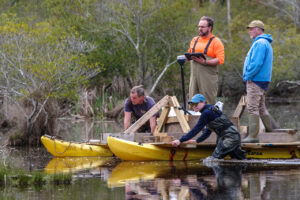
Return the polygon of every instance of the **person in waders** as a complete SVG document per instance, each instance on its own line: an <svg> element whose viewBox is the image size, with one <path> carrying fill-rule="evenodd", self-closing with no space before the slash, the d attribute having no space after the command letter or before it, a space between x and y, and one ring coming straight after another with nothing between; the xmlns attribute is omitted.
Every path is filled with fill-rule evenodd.
<svg viewBox="0 0 300 200"><path fill-rule="evenodd" d="M224 46L219 38L214 36L212 33L214 21L211 17L203 16L200 20L198 26L199 35L196 37L194 37L190 43L188 53L203 53L206 59L200 57L192 56L190 61L191 69L189 89L189 99L191 99L194 95L199 93L203 94L206 98L208 103L213 105L216 103L216 99L218 90L218 70L217 65L222 65L224 62ZM189 60L188 56L186 60Z"/></svg>
<svg viewBox="0 0 300 200"><path fill-rule="evenodd" d="M235 125L230 121L226 115L222 113L217 106L211 105L206 103L205 97L201 94L195 94L192 98L188 103L192 106L195 112L201 112L201 115L196 125L186 134L179 139L175 140L171 142L173 146L177 147L183 142L188 141L188 143L199 143L203 141L210 136L211 132L214 131L217 135L217 145L212 155L209 159L221 159L228 155L232 158L241 160L246 159L246 152L241 149L241 139L240 134ZM195 140L189 140L200 132L204 127L204 130L200 137Z"/></svg>
<svg viewBox="0 0 300 200"><path fill-rule="evenodd" d="M247 55L244 63L243 76L243 80L246 84L247 100L247 108L249 115L249 132L247 137L241 141L244 143L258 143L259 141L258 135L259 131L259 118L261 118L267 132L272 132L272 128L271 117L266 107L265 102L265 98L271 78L272 74L273 50L271 44L273 40L270 34L265 34L264 31L265 27L263 22L259 20L254 20L246 27L248 28L250 37L253 41Z"/></svg>

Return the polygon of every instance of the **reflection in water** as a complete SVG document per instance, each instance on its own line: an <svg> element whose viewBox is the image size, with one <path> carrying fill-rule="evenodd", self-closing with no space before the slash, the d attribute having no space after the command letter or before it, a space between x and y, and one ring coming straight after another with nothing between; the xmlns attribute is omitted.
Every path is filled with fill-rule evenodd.
<svg viewBox="0 0 300 200"><path fill-rule="evenodd" d="M180 174L180 176L174 176L174 170L169 165L169 172L163 165L158 171L160 172L169 173L169 178L162 178L158 177L148 180L149 174L141 173L139 171L135 171L135 173L140 174L140 180L132 179L132 176L128 177L129 178L125 183L125 187L126 199L233 199L244 199L241 186L242 172L243 166L224 166L218 165L208 168L200 164L199 164L197 169L203 171L199 174L195 173L196 174ZM183 169L183 165L178 164L179 171ZM143 164L140 166L145 166L150 169L149 162L145 165ZM110 178L108 181L115 175L113 170ZM160 174L157 171L153 173L153 176ZM202 175L204 170L207 175ZM214 175L210 173L212 169ZM146 179L142 178L145 174ZM194 170L196 169L194 164ZM137 168L132 169L136 170Z"/></svg>
<svg viewBox="0 0 300 200"><path fill-rule="evenodd" d="M297 199L300 188L300 170L291 170L287 171L275 170L270 167L260 166L238 165L223 165L217 164L207 167L198 162L179 162L175 163L163 162L123 162L114 168L107 182L109 187L121 187L125 186L125 191L126 199L228 199L232 200L243 199Z"/></svg>
<svg viewBox="0 0 300 200"><path fill-rule="evenodd" d="M241 188L242 170L243 166L239 165L233 166L225 166L217 165L212 167L214 171L217 181L217 187L215 191L212 194L213 199L233 199L231 200L239 199L243 199L243 194L242 196Z"/></svg>
<svg viewBox="0 0 300 200"><path fill-rule="evenodd" d="M65 157L63 158L53 158L48 164L45 168L45 172L49 174L62 173L77 173L88 170L93 170L94 168L98 168L100 169L103 165L103 169L104 169L108 166L110 166L115 162L115 158L113 157Z"/></svg>

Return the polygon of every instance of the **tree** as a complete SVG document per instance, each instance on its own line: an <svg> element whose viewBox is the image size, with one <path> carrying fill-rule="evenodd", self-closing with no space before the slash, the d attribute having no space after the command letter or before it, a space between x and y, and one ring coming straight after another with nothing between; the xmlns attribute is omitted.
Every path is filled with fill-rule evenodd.
<svg viewBox="0 0 300 200"><path fill-rule="evenodd" d="M278 14L284 16L288 18L293 22L296 29L296 31L299 35L300 31L300 1L298 0L261 0L260 3L266 6L276 9L278 12Z"/></svg>
<svg viewBox="0 0 300 200"><path fill-rule="evenodd" d="M136 1L126 0L115 0L111 1L104 1L98 2L96 7L98 13L94 13L101 25L102 33L104 29L110 30L109 34L113 34L116 41L123 42L125 48L131 47L134 51L131 51L128 55L128 59L136 58L137 64L134 63L134 59L129 65L133 72L137 70L137 83L141 83L146 85L150 88L153 84L154 77L160 77L157 72L162 71L164 67L167 68L175 63L175 59L177 56L178 49L183 50L182 40L187 36L183 34L181 38L173 36L182 33L186 33L183 29L186 25L186 18L190 13L190 5L181 1L159 1L155 0L147 1L140 0ZM185 9L177 9L177 13L173 10L180 7ZM179 43L177 39L181 39L181 44ZM170 19L175 16L175 20L170 20ZM170 17L166 14L171 14ZM168 12L165 14L162 12Z"/></svg>
<svg viewBox="0 0 300 200"><path fill-rule="evenodd" d="M17 106L26 119L26 133L28 140L33 126L42 113L46 116L44 123L47 123L49 110L44 108L50 99L76 98L76 90L77 86L83 84L88 77L98 73L100 69L87 64L86 58L85 54L91 51L94 47L82 40L77 36L76 32L73 34L68 34L59 28L50 26L48 23L41 23L30 25L20 22L11 15L1 15L2 26L0 28L0 93L8 102Z"/></svg>

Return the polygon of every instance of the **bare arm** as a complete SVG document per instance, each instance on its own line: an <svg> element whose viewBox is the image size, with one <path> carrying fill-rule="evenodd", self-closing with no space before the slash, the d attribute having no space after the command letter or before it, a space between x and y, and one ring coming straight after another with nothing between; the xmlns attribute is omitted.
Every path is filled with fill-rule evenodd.
<svg viewBox="0 0 300 200"><path fill-rule="evenodd" d="M124 112L124 130L128 129L131 123L131 112Z"/></svg>
<svg viewBox="0 0 300 200"><path fill-rule="evenodd" d="M151 133L154 133L154 131L156 127L156 116L152 116L150 119L150 123Z"/></svg>

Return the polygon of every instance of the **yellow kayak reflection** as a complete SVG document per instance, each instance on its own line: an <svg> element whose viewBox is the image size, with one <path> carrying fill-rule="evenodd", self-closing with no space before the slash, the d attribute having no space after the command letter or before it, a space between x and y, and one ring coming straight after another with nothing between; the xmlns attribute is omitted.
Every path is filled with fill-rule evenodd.
<svg viewBox="0 0 300 200"><path fill-rule="evenodd" d="M45 168L45 172L49 174L62 173L74 173L85 170L100 167L104 165L114 161L114 157L62 157L64 158L58 157L54 157L48 164Z"/></svg>
<svg viewBox="0 0 300 200"><path fill-rule="evenodd" d="M181 161L176 161L172 162L166 161L148 161L144 162L130 161L123 161L116 166L111 173L109 178L107 182L108 187L121 187L125 186L126 181L138 181L142 179L147 180L164 177L168 177L172 174L183 174L189 172L196 172L197 170L208 171L212 171L204 166L201 161L191 161L187 162Z"/></svg>

